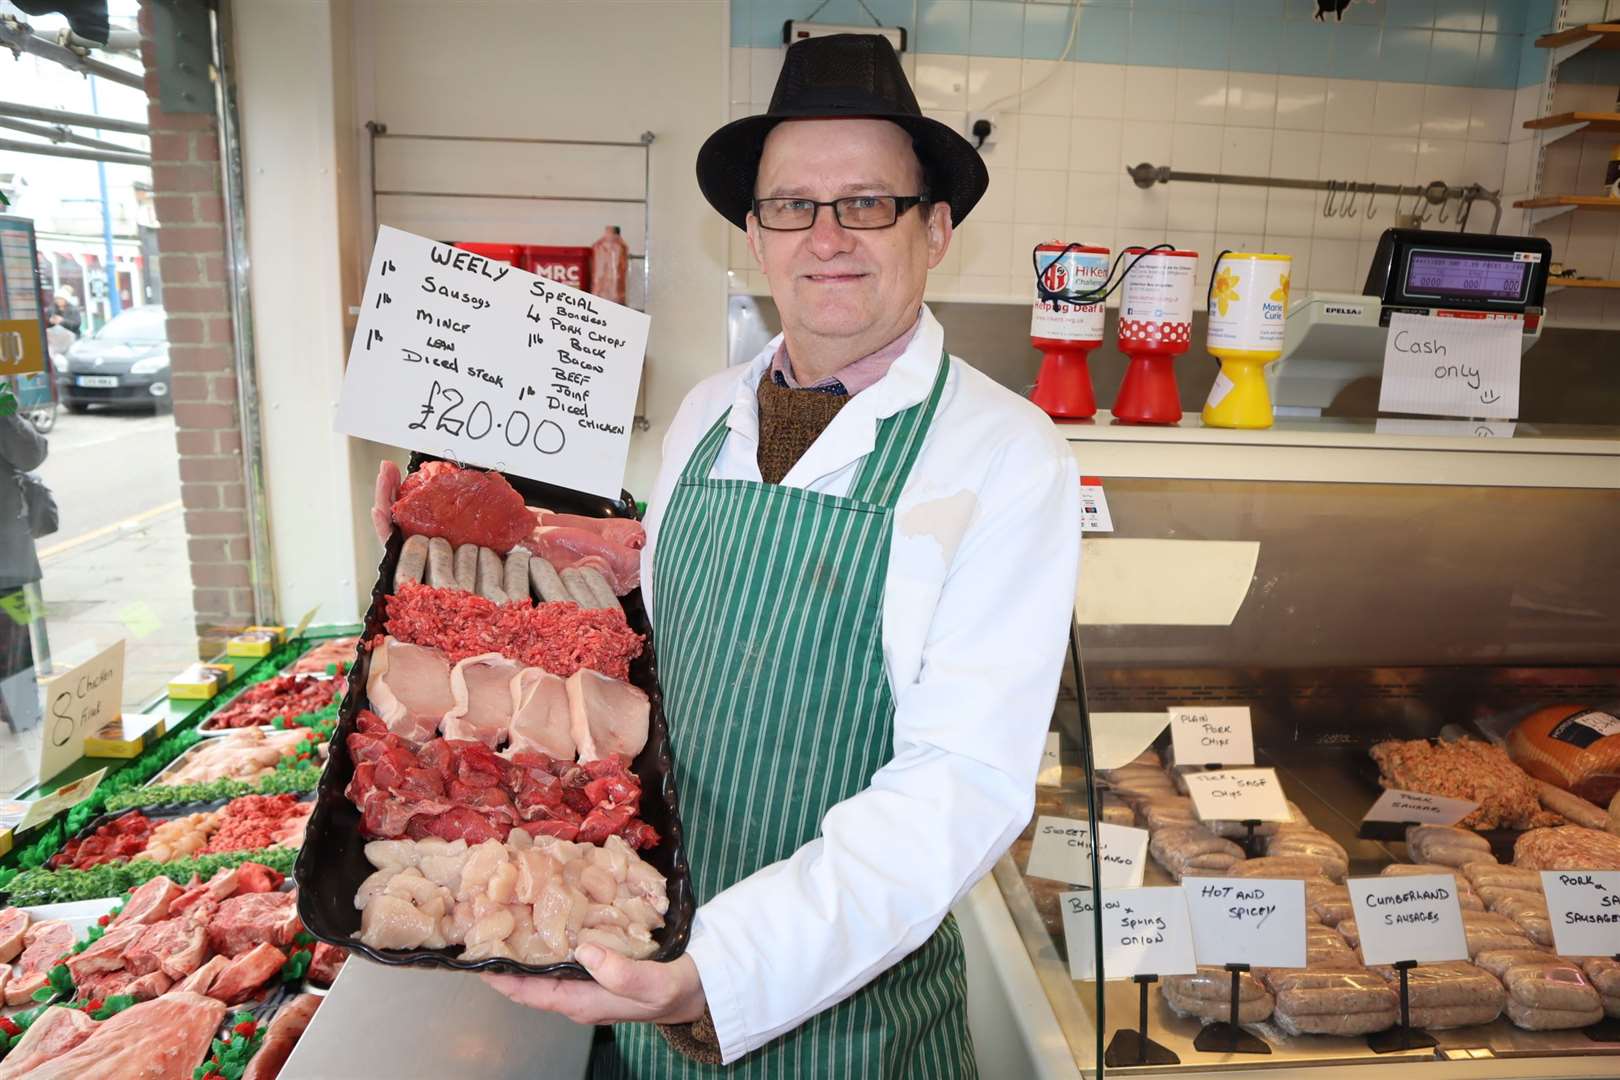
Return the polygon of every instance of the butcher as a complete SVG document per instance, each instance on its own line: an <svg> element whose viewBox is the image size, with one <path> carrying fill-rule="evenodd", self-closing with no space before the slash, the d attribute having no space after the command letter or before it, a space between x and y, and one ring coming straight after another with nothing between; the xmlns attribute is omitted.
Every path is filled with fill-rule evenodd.
<svg viewBox="0 0 1620 1080"><path fill-rule="evenodd" d="M989 184L979 153L950 127L922 116L893 48L880 36L837 34L790 47L768 113L731 122L707 139L696 159L699 188L718 212L742 231L775 299L784 331L752 360L699 383L671 421L647 517L641 576L654 627L697 911L687 952L672 962L632 961L586 945L576 952L594 982L488 975L488 982L518 1002L614 1030L593 1052L593 1077L958 1077L975 1075L961 935L949 911L1027 824L1067 643L1079 557L1079 482L1073 457L1045 414L950 353L943 328L922 302L927 276Z"/></svg>

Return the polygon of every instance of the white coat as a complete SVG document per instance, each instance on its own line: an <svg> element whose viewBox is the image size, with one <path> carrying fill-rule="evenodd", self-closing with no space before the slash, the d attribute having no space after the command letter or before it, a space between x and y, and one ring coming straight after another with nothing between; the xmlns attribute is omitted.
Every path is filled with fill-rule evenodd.
<svg viewBox="0 0 1620 1080"><path fill-rule="evenodd" d="M1036 775L1066 653L1080 553L1079 477L1072 453L1047 417L1028 402L954 357L941 402L896 509L882 613L882 648L895 704L893 757L859 793L828 811L817 839L714 896L698 910L688 951L696 963L725 1061L729 1063L844 999L922 944L959 899L1010 845L1031 817ZM677 480L699 440L729 406L729 431L710 478L759 481L757 385L780 341L779 336L752 360L703 381L686 397L666 436L660 473L649 501L641 584L650 611L659 526ZM877 421L926 399L937 371L944 331L925 306L916 335L881 380L853 397L783 479L783 485L839 496L847 494L857 466L873 446Z"/></svg>

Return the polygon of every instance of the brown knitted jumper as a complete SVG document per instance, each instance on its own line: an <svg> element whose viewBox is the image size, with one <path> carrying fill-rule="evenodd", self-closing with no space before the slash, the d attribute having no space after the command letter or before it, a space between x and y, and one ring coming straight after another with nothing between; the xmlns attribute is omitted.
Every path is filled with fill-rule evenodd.
<svg viewBox="0 0 1620 1080"><path fill-rule="evenodd" d="M847 394L784 387L776 384L768 367L758 384L759 436L757 459L763 482L777 485L850 399Z"/></svg>

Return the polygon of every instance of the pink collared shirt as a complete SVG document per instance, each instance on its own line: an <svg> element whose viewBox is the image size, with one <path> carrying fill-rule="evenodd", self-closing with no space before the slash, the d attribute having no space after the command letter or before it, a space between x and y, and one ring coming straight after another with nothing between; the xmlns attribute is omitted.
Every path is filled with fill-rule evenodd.
<svg viewBox="0 0 1620 1080"><path fill-rule="evenodd" d="M801 387L795 378L787 351L785 336L774 355L771 366L772 375L778 384L793 389L807 389L833 393L844 393L851 397L879 381L887 372L894 361L903 354L921 324L920 312L918 318L906 332L878 351L852 362L809 387Z"/></svg>

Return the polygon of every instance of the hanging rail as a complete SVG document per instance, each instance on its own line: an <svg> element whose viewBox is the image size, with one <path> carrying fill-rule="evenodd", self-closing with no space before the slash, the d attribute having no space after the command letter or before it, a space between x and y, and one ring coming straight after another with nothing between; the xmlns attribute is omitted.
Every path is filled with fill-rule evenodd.
<svg viewBox="0 0 1620 1080"><path fill-rule="evenodd" d="M1458 187L1437 180L1425 185L1403 185L1353 181L1296 179L1184 171L1145 162L1125 169L1139 189L1175 181L1327 192L1322 217L1350 217L1360 212L1370 219L1375 216L1376 196L1391 196L1398 212L1402 198L1414 200L1408 213L1422 223L1433 217L1441 224L1449 224L1453 217L1448 208L1452 200L1458 202L1455 218L1458 232L1465 231L1474 202L1488 202L1495 209L1490 233L1496 233L1502 217L1500 190L1491 190L1477 183ZM1368 201L1359 209L1357 204L1364 195Z"/></svg>

